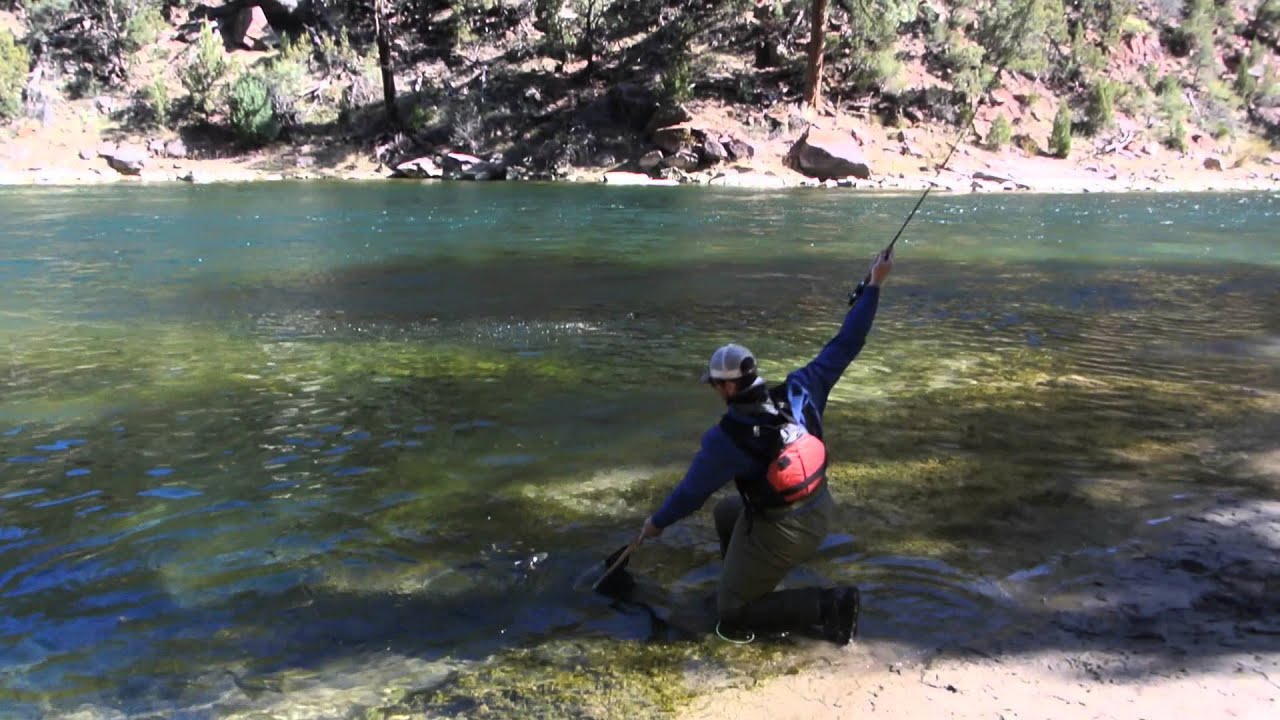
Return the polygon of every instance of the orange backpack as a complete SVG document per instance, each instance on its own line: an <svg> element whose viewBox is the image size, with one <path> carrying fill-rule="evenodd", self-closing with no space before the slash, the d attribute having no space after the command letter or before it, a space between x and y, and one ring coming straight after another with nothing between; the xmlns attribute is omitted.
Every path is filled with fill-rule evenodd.
<svg viewBox="0 0 1280 720"><path fill-rule="evenodd" d="M783 415L768 416L773 422L750 424L724 416L719 425L739 448L768 465L762 483L759 479L737 478L739 490L755 505L766 508L784 507L811 495L822 487L826 480L827 454L823 441Z"/></svg>

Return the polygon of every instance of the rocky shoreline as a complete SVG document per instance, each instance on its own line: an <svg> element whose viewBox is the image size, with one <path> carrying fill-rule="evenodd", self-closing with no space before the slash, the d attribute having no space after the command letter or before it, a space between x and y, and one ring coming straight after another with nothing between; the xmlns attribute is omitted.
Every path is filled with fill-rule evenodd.
<svg viewBox="0 0 1280 720"><path fill-rule="evenodd" d="M1065 160L1013 150L994 151L962 143L941 172L937 170L955 138L947 131L923 128L888 133L888 140L876 137L884 130L831 121L827 130L814 125L794 140L742 139L695 130L628 162L602 156L594 167L568 166L540 174L505 162L501 156L483 158L449 149L379 161L380 152L352 146L310 144L277 148L222 158L190 151L179 137L102 144L93 135L43 148L39 133L0 146L0 186L59 186L186 183L196 184L301 181L494 182L543 181L631 186L704 186L767 190L823 188L876 192L918 192L928 187L943 193L1057 193L1260 192L1280 190L1280 152L1226 160L1230 155L1207 150L1182 154L1146 149L1100 152L1079 159Z"/></svg>
<svg viewBox="0 0 1280 720"><path fill-rule="evenodd" d="M1272 191L1280 187L1280 146L1276 146L1277 103L1255 101L1248 114L1210 113L1201 82L1178 81L1183 61L1165 50L1158 27L1133 26L1110 59L1118 83L1135 85L1129 103L1108 100L1106 117L1085 123L1078 107L1064 146L1052 142L1056 111L1084 98L1047 84L1037 75L1009 73L972 105L968 128L960 130L958 116L925 111L955 99L929 93L951 86L953 78L939 76L912 32L903 36L901 88L870 104L862 99L804 105L766 65L730 52L684 82L706 84L706 91L671 94L646 74L606 74L582 86L588 61L558 62L527 50L546 38L536 22L516 24L467 50L466 69L446 56L399 67L404 118L387 123L377 120L376 91L347 108L327 91L357 80L317 64L315 47L298 57L284 55L281 34L317 22L325 13L302 4L227 1L174 10L153 18L158 35L145 55L130 58L131 78L80 96L62 94L54 65L33 67L25 80L25 111L0 128L0 185L76 186L115 183L215 183L401 180L545 181L637 186L697 185L765 190L816 187L875 192L1020 193ZM306 124L295 118L266 141L237 136L225 108L172 118L180 68L192 66L191 50L207 28L220 32L221 58L237 67L281 67L307 80L296 88L286 82L278 91L317 112ZM38 28L31 13L0 10L0 29L23 41ZM762 24L745 18L720 18L737 31ZM634 42L663 40L646 28L632 28ZM735 76L744 90L733 94L713 83ZM1180 118L1176 140L1165 126L1174 113ZM83 57L62 70L89 71ZM708 39L696 52L724 47ZM1265 62L1250 71L1264 79Z"/></svg>
<svg viewBox="0 0 1280 720"><path fill-rule="evenodd" d="M7 169L0 165L0 186L48 186L198 184L300 181L386 181L427 183L461 181L544 181L650 187L699 186L770 190L797 188L823 188L878 192L917 192L931 186L936 193L1062 193L1263 192L1280 190L1280 164L1251 170L1172 174L1163 171L1116 173L1081 170L1049 173L1033 165L999 171L982 170L945 170L941 172L898 173L862 179L854 177L820 180L782 169L742 166L670 177L657 177L627 169L577 168L563 178L517 177L500 178L444 175L417 177L374 163L359 163L352 167L257 168L234 162L213 160L170 162L146 167L125 175L104 162L98 165L85 164Z"/></svg>

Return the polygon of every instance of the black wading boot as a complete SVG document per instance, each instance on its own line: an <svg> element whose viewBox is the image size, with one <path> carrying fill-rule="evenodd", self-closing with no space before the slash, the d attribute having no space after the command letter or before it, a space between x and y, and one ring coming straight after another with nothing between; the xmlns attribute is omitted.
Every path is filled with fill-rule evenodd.
<svg viewBox="0 0 1280 720"><path fill-rule="evenodd" d="M735 641L745 641L756 632L808 632L820 626L824 638L840 645L848 644L856 631L859 602L858 591L851 586L831 589L809 588L775 591L749 603L735 611L722 616L718 630L723 637Z"/></svg>
<svg viewBox="0 0 1280 720"><path fill-rule="evenodd" d="M739 642L745 641L760 632L808 631L822 622L821 604L823 590L816 588L804 588L771 592L735 610L721 615L721 621L717 630L724 639Z"/></svg>
<svg viewBox="0 0 1280 720"><path fill-rule="evenodd" d="M852 586L842 586L822 591L821 612L824 637L838 645L847 645L857 633L860 608L860 594L857 588Z"/></svg>

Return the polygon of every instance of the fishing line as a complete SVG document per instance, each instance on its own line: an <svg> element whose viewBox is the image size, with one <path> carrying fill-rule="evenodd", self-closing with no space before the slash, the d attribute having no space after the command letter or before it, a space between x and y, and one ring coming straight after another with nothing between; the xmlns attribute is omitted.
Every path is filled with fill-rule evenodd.
<svg viewBox="0 0 1280 720"><path fill-rule="evenodd" d="M961 142L974 127L977 112L983 101L995 86L1012 56L1012 52L1007 52L998 64L993 75L968 111L969 119L951 145L949 151L935 172L935 176L929 183L888 245L881 251L880 256L887 257L935 185L937 179L946 167ZM849 296L848 305L853 306L869 284L871 276L870 271ZM1026 26L1030 13L1029 5L1022 15L1019 31L1011 37L1020 37Z"/></svg>
<svg viewBox="0 0 1280 720"><path fill-rule="evenodd" d="M732 638L725 635L721 632L720 622L717 622L715 629L716 635L721 639L727 642L738 645L744 645L749 644L755 640L755 634L749 632L748 636L745 640Z"/></svg>

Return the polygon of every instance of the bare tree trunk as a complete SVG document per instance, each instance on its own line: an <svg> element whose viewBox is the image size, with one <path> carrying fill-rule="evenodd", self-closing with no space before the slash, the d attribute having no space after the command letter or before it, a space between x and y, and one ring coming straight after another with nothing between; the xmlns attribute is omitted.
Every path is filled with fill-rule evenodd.
<svg viewBox="0 0 1280 720"><path fill-rule="evenodd" d="M803 104L806 110L817 110L822 94L822 78L825 47L825 32L827 21L828 0L813 0L806 77Z"/></svg>
<svg viewBox="0 0 1280 720"><path fill-rule="evenodd" d="M376 40L383 87L384 103L388 122L393 127L400 127L400 121L396 99L396 91L394 74L391 55L391 44L388 27L384 15L385 9L384 0L376 0L374 9Z"/></svg>
<svg viewBox="0 0 1280 720"><path fill-rule="evenodd" d="M594 70L596 49L596 27L598 23L596 0L588 0L586 10L586 18L584 38L586 61L586 75L590 76Z"/></svg>

